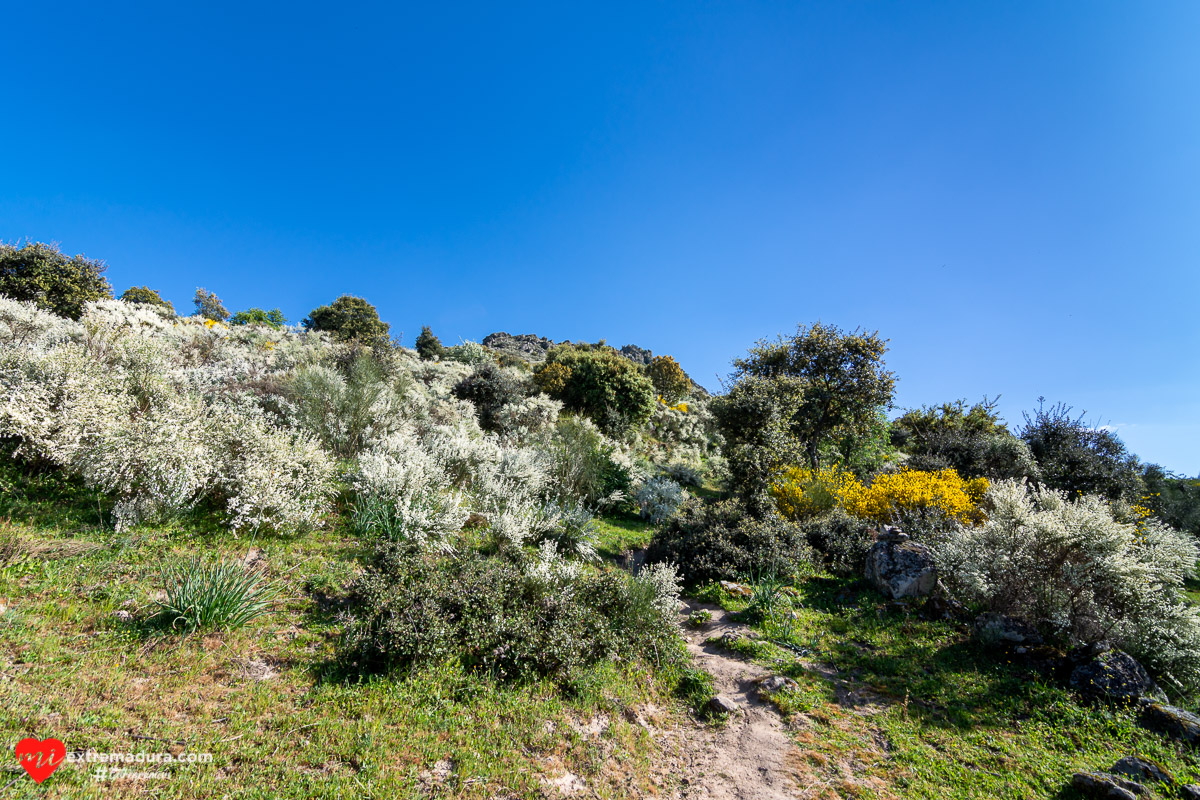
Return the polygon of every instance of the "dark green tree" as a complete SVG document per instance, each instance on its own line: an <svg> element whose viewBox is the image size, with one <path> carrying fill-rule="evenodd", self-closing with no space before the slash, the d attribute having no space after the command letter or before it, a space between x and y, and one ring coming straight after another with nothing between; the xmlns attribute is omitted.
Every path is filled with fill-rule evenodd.
<svg viewBox="0 0 1200 800"><path fill-rule="evenodd" d="M1019 435L1028 444L1039 467L1041 482L1048 487L1065 492L1073 497L1085 494L1101 495L1110 499L1124 499L1135 502L1141 499L1143 492L1141 469L1136 457L1128 453L1123 442L1112 431L1084 423L1084 415L1073 416L1071 407L1061 403L1046 409L1043 398L1039 398L1039 406L1032 416L1025 414L1025 425Z"/></svg>
<svg viewBox="0 0 1200 800"><path fill-rule="evenodd" d="M548 351L547 360L534 369L534 381L543 392L563 402L567 409L589 416L608 435L618 435L643 424L652 414L655 402L653 385L640 367L609 346L600 343L595 345L561 344Z"/></svg>
<svg viewBox="0 0 1200 800"><path fill-rule="evenodd" d="M121 295L120 299L128 303L149 305L159 308L172 316L176 314L173 304L161 297L158 292L145 286L139 287L134 286L128 289Z"/></svg>
<svg viewBox="0 0 1200 800"><path fill-rule="evenodd" d="M775 342L761 341L749 350L748 357L734 360L734 382L750 377L781 383L794 383L802 396L798 403L786 409L790 434L802 444L811 467L818 467L821 443L838 434L853 433L872 425L879 407L891 408L895 382L894 374L884 368L883 356L887 349L887 341L874 332L868 333L857 330L847 334L835 326L816 323L809 327L800 326L794 336L778 338Z"/></svg>
<svg viewBox="0 0 1200 800"><path fill-rule="evenodd" d="M687 396L691 389L691 381L685 372L674 358L668 355L653 357L645 368L646 374L650 379L658 395L669 405L674 405Z"/></svg>
<svg viewBox="0 0 1200 800"><path fill-rule="evenodd" d="M282 312L278 308L268 311L255 307L234 314L229 320L232 325L252 325L268 327L275 329L281 329L287 322Z"/></svg>
<svg viewBox="0 0 1200 800"><path fill-rule="evenodd" d="M113 297L111 287L103 275L107 268L103 261L90 259L82 255L67 257L56 245L37 242L18 247L0 243L0 294L17 300L33 302L40 308L71 319L79 319L87 302Z"/></svg>
<svg viewBox="0 0 1200 800"><path fill-rule="evenodd" d="M440 358L444 355L445 349L439 338L435 336L429 326L425 324L415 342L415 348L420 358L424 360L436 360Z"/></svg>
<svg viewBox="0 0 1200 800"><path fill-rule="evenodd" d="M381 320L375 307L362 298L348 295L343 295L329 305L314 309L302 324L308 330L331 332L339 341L360 343L373 346L387 343L390 326Z"/></svg>
<svg viewBox="0 0 1200 800"><path fill-rule="evenodd" d="M985 477L992 479L1038 477L1037 466L1028 445L1010 432L996 411L997 397L994 401L984 397L981 402L968 407L964 400L910 410L891 423L891 443L910 456L906 464L914 469L934 470L953 468L964 478Z"/></svg>
<svg viewBox="0 0 1200 800"><path fill-rule="evenodd" d="M196 313L204 318L218 322L223 322L229 319L230 314L216 294L202 288L197 288L194 298Z"/></svg>

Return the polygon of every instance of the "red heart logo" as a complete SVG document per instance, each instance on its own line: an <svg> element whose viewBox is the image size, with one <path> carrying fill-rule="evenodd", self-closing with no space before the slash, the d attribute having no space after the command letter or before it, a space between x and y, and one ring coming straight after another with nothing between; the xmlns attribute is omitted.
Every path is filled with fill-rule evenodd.
<svg viewBox="0 0 1200 800"><path fill-rule="evenodd" d="M51 775L65 759L66 754L65 747L62 741L55 738L48 738L40 741L34 738L25 738L18 743L15 748L15 753L21 765L38 785Z"/></svg>

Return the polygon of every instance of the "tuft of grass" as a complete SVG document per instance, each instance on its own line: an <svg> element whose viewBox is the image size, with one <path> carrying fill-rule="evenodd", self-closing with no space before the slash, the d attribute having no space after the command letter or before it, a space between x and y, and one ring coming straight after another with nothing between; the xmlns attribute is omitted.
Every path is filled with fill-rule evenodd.
<svg viewBox="0 0 1200 800"><path fill-rule="evenodd" d="M156 620L174 630L189 632L200 630L234 630L254 619L270 612L279 592L279 587L258 573L244 569L240 563L223 559L207 564L198 556L189 561L172 567L163 567L161 574L167 599L157 602L160 607Z"/></svg>

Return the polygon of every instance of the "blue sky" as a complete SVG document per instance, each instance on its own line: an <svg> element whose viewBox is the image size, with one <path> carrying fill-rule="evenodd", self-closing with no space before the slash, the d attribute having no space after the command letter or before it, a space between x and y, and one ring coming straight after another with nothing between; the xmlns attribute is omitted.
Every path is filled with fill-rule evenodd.
<svg viewBox="0 0 1200 800"><path fill-rule="evenodd" d="M184 308L198 285L216 291L231 309L279 306L292 321L345 292L367 297L408 345L424 323L449 342L502 330L643 345L674 356L710 388L752 341L816 321L878 330L889 339L901 407L1000 394L1003 414L1014 425L1041 395L1087 411L1089 420L1114 426L1136 454L1182 473L1200 474L1200 47L1200 5L1191 2L925 3L607 3L486 4L10 3L0 85L9 109L0 137L0 238L46 240L106 261L116 290L147 283Z"/></svg>

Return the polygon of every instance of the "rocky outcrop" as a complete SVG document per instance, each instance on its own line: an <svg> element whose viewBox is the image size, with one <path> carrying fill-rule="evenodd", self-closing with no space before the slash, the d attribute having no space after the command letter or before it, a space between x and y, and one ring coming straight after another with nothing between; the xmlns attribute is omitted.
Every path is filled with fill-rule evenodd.
<svg viewBox="0 0 1200 800"><path fill-rule="evenodd" d="M1144 696L1161 696L1161 692L1144 668L1128 654L1118 650L1107 650L1073 669L1069 679L1069 687L1085 700L1129 705Z"/></svg>
<svg viewBox="0 0 1200 800"><path fill-rule="evenodd" d="M867 578L879 592L893 599L929 596L937 585L937 571L931 553L924 545L914 542L899 529L891 526L886 526L877 535L877 540L867 553L865 574Z"/></svg>
<svg viewBox="0 0 1200 800"><path fill-rule="evenodd" d="M619 349L620 354L629 360L642 365L648 365L654 356L651 350L632 344L627 344Z"/></svg>
<svg viewBox="0 0 1200 800"><path fill-rule="evenodd" d="M545 360L547 351L556 344L553 340L531 334L512 335L505 332L497 332L489 335L482 340L483 345L492 349L515 356L529 362L540 362Z"/></svg>

